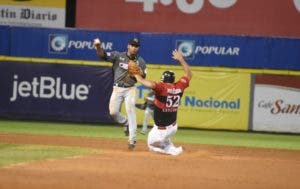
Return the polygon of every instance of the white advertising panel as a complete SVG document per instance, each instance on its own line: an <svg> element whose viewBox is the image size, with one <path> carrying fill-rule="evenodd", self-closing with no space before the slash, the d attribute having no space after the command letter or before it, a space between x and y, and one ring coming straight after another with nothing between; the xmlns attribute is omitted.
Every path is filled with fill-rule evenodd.
<svg viewBox="0 0 300 189"><path fill-rule="evenodd" d="M0 2L0 25L26 26L35 27L45 27L60 28L65 27L66 13L66 0L54 0L49 2L40 0L30 1L13 1L5 0Z"/></svg>
<svg viewBox="0 0 300 189"><path fill-rule="evenodd" d="M253 116L253 130L258 131L284 132L296 133L300 133L300 89L295 88L276 85L260 84L256 84L254 93Z"/></svg>

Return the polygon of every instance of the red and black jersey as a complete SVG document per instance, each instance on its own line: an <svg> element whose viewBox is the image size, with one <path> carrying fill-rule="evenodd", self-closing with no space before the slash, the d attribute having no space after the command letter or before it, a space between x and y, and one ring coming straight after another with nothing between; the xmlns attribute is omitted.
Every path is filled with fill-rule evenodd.
<svg viewBox="0 0 300 189"><path fill-rule="evenodd" d="M180 78L180 80L175 83L171 83L157 82L154 89L155 93L154 108L154 119L155 125L160 126L166 126L170 125L176 121L177 117L177 110L179 106L181 97L182 97L184 91L189 85L189 79L184 76Z"/></svg>

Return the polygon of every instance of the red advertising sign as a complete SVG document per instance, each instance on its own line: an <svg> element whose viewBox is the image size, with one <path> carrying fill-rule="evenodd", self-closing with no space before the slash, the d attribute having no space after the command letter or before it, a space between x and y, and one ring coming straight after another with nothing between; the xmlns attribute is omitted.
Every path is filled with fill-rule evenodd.
<svg viewBox="0 0 300 189"><path fill-rule="evenodd" d="M76 27L87 29L94 29L114 31L158 32L201 34L214 34L237 35L270 36L300 37L300 0L205 0L100 0L77 0Z"/></svg>

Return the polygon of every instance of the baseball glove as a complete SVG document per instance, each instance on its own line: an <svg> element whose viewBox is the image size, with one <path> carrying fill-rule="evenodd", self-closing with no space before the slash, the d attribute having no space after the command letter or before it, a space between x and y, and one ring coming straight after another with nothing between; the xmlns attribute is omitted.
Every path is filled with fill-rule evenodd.
<svg viewBox="0 0 300 189"><path fill-rule="evenodd" d="M142 72L140 68L137 64L137 63L132 60L130 60L128 64L128 71L130 76L138 75L142 75Z"/></svg>

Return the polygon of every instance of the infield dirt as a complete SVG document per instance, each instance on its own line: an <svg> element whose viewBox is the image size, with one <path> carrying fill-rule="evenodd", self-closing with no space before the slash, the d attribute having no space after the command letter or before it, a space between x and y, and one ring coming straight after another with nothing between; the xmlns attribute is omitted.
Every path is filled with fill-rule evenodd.
<svg viewBox="0 0 300 189"><path fill-rule="evenodd" d="M135 151L127 151L127 140L96 138L71 137L36 135L12 134L0 134L0 142L19 144L34 144L64 146L73 146L94 148L97 152L91 154L70 158L46 160L27 163L1 168L0 169L0 189L61 189L66 188L75 189L84 188L91 189L108 188L112 189L121 188L137 188L141 189L146 188L167 188L178 189L203 188L208 189L213 188L266 189L264 188L281 189L293 189L300 188L300 151L267 149L234 147L207 145L175 144L184 146L184 153L176 157L152 153L148 151L145 141L138 141Z"/></svg>

